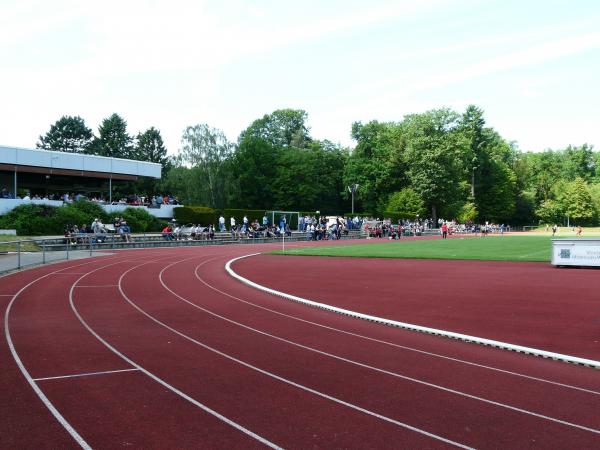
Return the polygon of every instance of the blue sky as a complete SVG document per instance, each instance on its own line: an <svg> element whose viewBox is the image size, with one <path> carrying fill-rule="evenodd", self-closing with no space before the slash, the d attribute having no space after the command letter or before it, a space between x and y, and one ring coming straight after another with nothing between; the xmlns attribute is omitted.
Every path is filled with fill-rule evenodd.
<svg viewBox="0 0 600 450"><path fill-rule="evenodd" d="M94 3L68 0L1 2L0 7L0 104L0 141L2 145L31 147L61 115L80 115L95 132L102 119L115 112L126 118L131 135L153 126L160 128L170 153L176 153L184 127L202 122L223 130L232 141L254 120L278 108L300 108L308 112L312 136L351 146L350 129L352 121L399 121L407 114L448 106L461 112L471 102L484 109L487 123L525 151L537 151L587 143L600 147L599 107L600 101L600 1L475 1L471 0L391 1L191 1L106 1Z"/></svg>

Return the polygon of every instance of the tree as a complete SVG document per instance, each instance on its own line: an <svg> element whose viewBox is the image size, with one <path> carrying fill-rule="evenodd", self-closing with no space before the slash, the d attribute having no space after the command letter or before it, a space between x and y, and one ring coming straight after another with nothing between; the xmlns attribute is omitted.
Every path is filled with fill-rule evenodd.
<svg viewBox="0 0 600 450"><path fill-rule="evenodd" d="M573 180L578 177L580 177L586 181L591 181L595 174L596 168L596 163L593 152L593 146L585 144L580 147L576 147L568 146L564 151L562 155L563 159L562 170L562 178L568 180Z"/></svg>
<svg viewBox="0 0 600 450"><path fill-rule="evenodd" d="M273 208L285 210L316 211L326 211L331 214L343 212L339 193L343 190L342 177L347 151L328 142L312 141L308 149L300 149L292 147L282 148L278 157L275 177L272 181L273 193Z"/></svg>
<svg viewBox="0 0 600 450"><path fill-rule="evenodd" d="M86 126L84 120L78 116L63 116L51 126L49 131L43 136L39 136L39 140L36 144L36 148L74 153L85 153L87 152L93 137L92 130Z"/></svg>
<svg viewBox="0 0 600 450"><path fill-rule="evenodd" d="M486 150L488 144L487 133L484 132L485 121L483 117L483 110L473 105L469 105L462 117L461 130L468 142L469 147L469 151L465 153L465 164L471 175L471 197L474 202L476 199L476 180L479 181L480 177L475 175L481 175L481 159L483 154Z"/></svg>
<svg viewBox="0 0 600 450"><path fill-rule="evenodd" d="M402 125L407 140L405 155L411 187L419 194L431 211L431 215L435 223L439 208L456 201L460 194L460 181L464 174L464 167L461 162L469 144L458 130L459 118L458 114L447 109L441 109L407 116Z"/></svg>
<svg viewBox="0 0 600 450"><path fill-rule="evenodd" d="M389 198L386 211L391 211L397 213L402 217L409 218L415 218L419 216L423 216L425 212L425 206L421 197L411 188L405 188L392 194Z"/></svg>
<svg viewBox="0 0 600 450"><path fill-rule="evenodd" d="M101 156L120 158L130 158L133 156L132 139L127 132L127 122L116 113L103 120L99 128L99 136L93 142L91 146L92 153Z"/></svg>
<svg viewBox="0 0 600 450"><path fill-rule="evenodd" d="M399 125L395 123L382 123L375 120L365 124L356 121L352 126L352 138L358 143L349 156L344 172L344 185L348 186L356 183L361 186L356 196L356 200L361 210L375 214L385 209L385 203L389 194L406 186L407 180L405 175L406 165L402 157L403 147L403 138L402 131ZM348 192L344 190L344 197L348 199Z"/></svg>
<svg viewBox="0 0 600 450"><path fill-rule="evenodd" d="M308 129L306 125L307 114L304 110L284 109L281 110L277 110L270 114L266 114L263 118L255 120L247 129L242 132L239 138L239 142L250 138L261 139L267 142L274 147L286 147L293 146L299 148L306 148L311 141Z"/></svg>
<svg viewBox="0 0 600 450"><path fill-rule="evenodd" d="M238 185L237 195L232 200L233 206L251 209L269 209L273 206L274 191L273 182L277 175L277 168L282 150L275 147L265 140L252 137L245 137L239 144L233 158L232 165L232 173Z"/></svg>
<svg viewBox="0 0 600 450"><path fill-rule="evenodd" d="M233 153L233 146L227 139L222 131L204 124L199 124L194 126L187 126L182 136L182 147L178 155L181 162L194 168L197 176L201 179L207 193L209 207L224 208L227 197L226 187L230 171L225 170L226 163Z"/></svg>
<svg viewBox="0 0 600 450"><path fill-rule="evenodd" d="M561 205L555 200L550 199L542 202L535 212L536 216L540 219L541 222L549 225L552 224L560 223L564 215L564 211Z"/></svg>
<svg viewBox="0 0 600 450"><path fill-rule="evenodd" d="M137 160L161 164L164 169L170 164L160 131L153 127L152 127L143 133L138 133L136 140L134 155Z"/></svg>
<svg viewBox="0 0 600 450"><path fill-rule="evenodd" d="M559 201L565 213L572 223L576 223L582 225L591 224L596 214L593 200L590 191L586 182L583 178L579 177L572 182L565 185L565 190L559 197Z"/></svg>

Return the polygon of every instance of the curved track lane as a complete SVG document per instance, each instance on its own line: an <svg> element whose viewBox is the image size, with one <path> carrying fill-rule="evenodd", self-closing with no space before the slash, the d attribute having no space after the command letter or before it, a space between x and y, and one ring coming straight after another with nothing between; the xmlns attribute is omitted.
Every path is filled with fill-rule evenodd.
<svg viewBox="0 0 600 450"><path fill-rule="evenodd" d="M62 425L33 393L4 344L0 351L9 363L2 371L2 379L13 387L10 400L2 406L2 416L10 418L0 428L1 447L66 448L76 446L99 448L130 446L138 448L248 448L269 446L287 448L326 447L365 448L434 447L591 448L600 444L600 382L594 370L385 327L309 308L256 291L232 280L222 267L227 260L248 252L248 247L210 247L120 252L115 257L57 265L28 271L29 277L4 277L0 297L5 310L5 330L31 379L63 419ZM26 429L33 424L39 432L34 436ZM27 282L41 276L46 277L26 287Z"/></svg>

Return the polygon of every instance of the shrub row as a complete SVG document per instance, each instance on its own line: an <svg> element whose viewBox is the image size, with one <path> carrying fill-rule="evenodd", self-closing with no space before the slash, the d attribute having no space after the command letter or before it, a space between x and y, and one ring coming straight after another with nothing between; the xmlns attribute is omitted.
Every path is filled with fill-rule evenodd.
<svg viewBox="0 0 600 450"><path fill-rule="evenodd" d="M251 224L255 219L262 225L262 217L266 214L270 223L273 216L264 210L246 209L231 209L217 210L204 206L183 206L174 209L174 217L177 222L182 225L189 224L200 224L205 226L211 224L218 226L218 220L221 214L224 216L227 228L229 228L231 216L235 218L237 224L241 224L244 216L246 216ZM295 214L289 224L293 228L297 227L297 218ZM276 213L275 222L279 223L279 217Z"/></svg>
<svg viewBox="0 0 600 450"><path fill-rule="evenodd" d="M83 200L70 204L66 204L60 207L30 204L19 206L0 218L0 228L16 229L18 235L27 235L31 236L63 234L67 226L76 225L90 225L95 218L99 218L105 223L110 223L112 219L98 204ZM133 232L160 231L162 225L161 221L142 209L136 208L126 208L124 212L120 214L129 224Z"/></svg>

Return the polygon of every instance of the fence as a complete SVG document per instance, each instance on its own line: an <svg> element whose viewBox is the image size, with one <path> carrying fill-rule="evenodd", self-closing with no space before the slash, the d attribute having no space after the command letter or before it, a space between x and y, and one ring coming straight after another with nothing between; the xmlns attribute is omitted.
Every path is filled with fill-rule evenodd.
<svg viewBox="0 0 600 450"><path fill-rule="evenodd" d="M255 244L281 242L282 237L259 237L253 238L235 237L228 233L216 233L214 239L204 239L194 240L187 238L167 240L160 234L134 234L130 242L123 241L120 235L103 233L101 234L83 234L70 237L62 237L38 239L29 239L0 242L0 273L3 273L53 262L104 255L108 255L111 251L119 249L173 247L237 244ZM291 237L285 237L285 241L290 242L306 240L306 233L300 232L293 232ZM359 231L348 233L343 239L357 239L362 238Z"/></svg>

